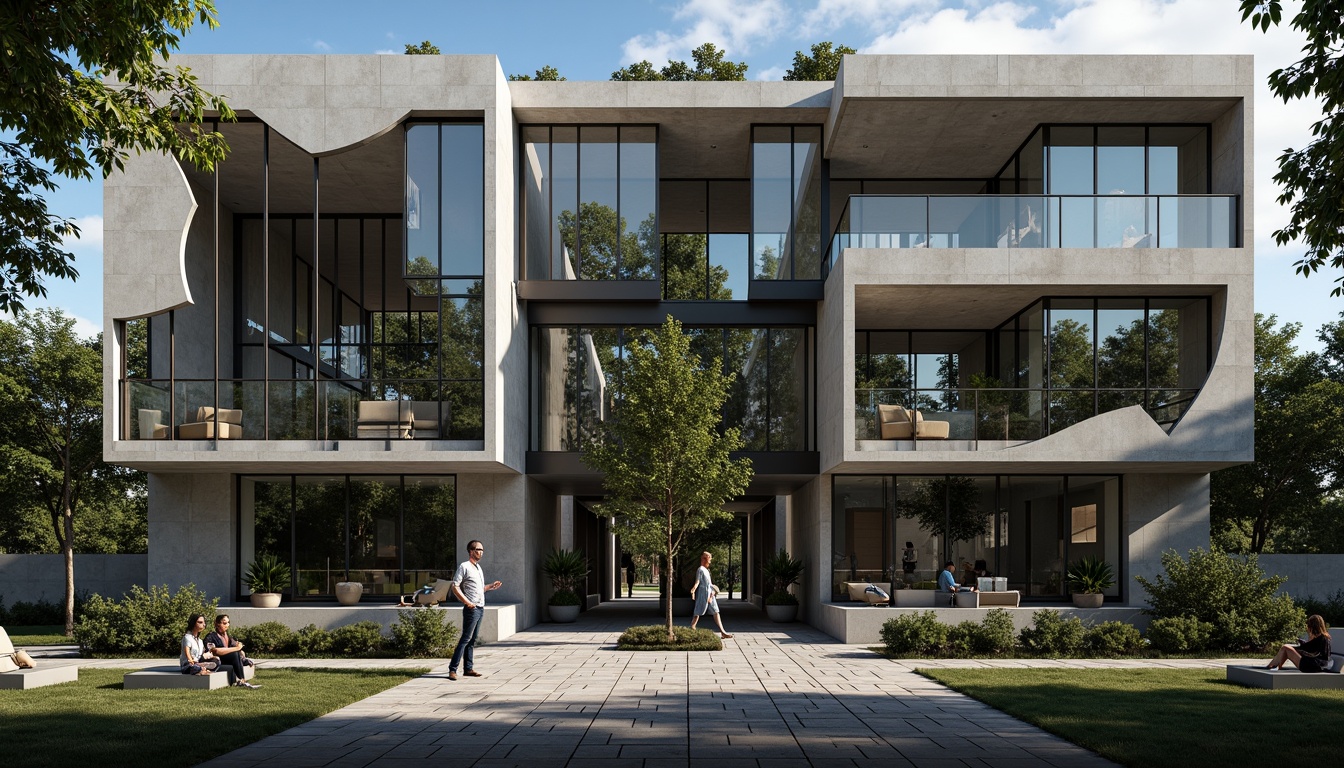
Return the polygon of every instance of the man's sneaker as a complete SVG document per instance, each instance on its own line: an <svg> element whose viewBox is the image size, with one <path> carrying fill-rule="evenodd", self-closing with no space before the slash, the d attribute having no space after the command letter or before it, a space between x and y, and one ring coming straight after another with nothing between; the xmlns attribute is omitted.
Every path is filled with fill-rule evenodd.
<svg viewBox="0 0 1344 768"><path fill-rule="evenodd" d="M240 681L237 685L240 687L244 687L250 689L257 689L261 687L260 684L253 684L249 682L245 681Z"/></svg>

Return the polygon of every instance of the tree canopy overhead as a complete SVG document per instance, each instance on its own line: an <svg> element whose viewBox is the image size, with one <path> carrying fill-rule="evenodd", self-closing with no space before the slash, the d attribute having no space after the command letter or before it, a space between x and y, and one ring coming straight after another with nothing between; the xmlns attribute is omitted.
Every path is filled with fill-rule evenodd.
<svg viewBox="0 0 1344 768"><path fill-rule="evenodd" d="M1323 118L1311 126L1313 140L1300 149L1287 148L1278 159L1279 170L1274 178L1282 190L1277 202L1291 208L1290 223L1274 233L1275 241L1284 246L1298 239L1307 248L1302 258L1295 263L1297 273L1308 276L1327 266L1344 272L1344 54L1344 0L1303 0L1301 10L1291 21L1291 26L1305 35L1302 60L1271 73L1268 80L1271 92L1285 102L1314 97L1322 101ZM1240 0L1243 21L1249 18L1253 27L1265 31L1282 21L1282 0ZM1335 279L1334 297L1344 295L1344 273Z"/></svg>
<svg viewBox="0 0 1344 768"><path fill-rule="evenodd" d="M825 41L811 45L811 55L796 50L792 67L786 72L782 79L786 81L832 81L836 79L844 55L857 53L856 49L842 44L834 47L832 42Z"/></svg>
<svg viewBox="0 0 1344 768"><path fill-rule="evenodd" d="M130 152L169 151L208 172L228 151L223 136L202 127L208 111L230 121L235 116L222 99L204 92L188 69L164 64L182 36L200 22L213 29L217 24L213 0L64 0L59 3L6 3L0 13L0 131L13 134L13 139L0 140L0 311L22 309L26 297L46 296L45 278L72 279L78 276L73 254L63 248L63 240L80 234L72 219L50 212L44 195L56 189L55 176L88 180L96 167L104 176L122 168Z"/></svg>
<svg viewBox="0 0 1344 768"><path fill-rule="evenodd" d="M725 61L726 51L718 49L713 43L707 42L692 51L693 65L683 61L669 60L668 64L660 69L655 69L653 64L647 60L637 62L612 73L611 80L616 81L745 81L748 65L744 62Z"/></svg>

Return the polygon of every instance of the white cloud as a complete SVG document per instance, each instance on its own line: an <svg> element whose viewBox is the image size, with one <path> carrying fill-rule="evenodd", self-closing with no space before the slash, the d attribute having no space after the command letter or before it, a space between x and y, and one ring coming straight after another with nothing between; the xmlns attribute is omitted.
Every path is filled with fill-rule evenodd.
<svg viewBox="0 0 1344 768"><path fill-rule="evenodd" d="M869 28L884 26L903 17L913 8L932 6L936 7L937 3L930 0L818 0L816 7L804 14L800 30L808 37L823 35L846 25L854 24Z"/></svg>
<svg viewBox="0 0 1344 768"><path fill-rule="evenodd" d="M404 49L400 51L392 49L381 49L374 52L377 55L400 55L404 54Z"/></svg>
<svg viewBox="0 0 1344 768"><path fill-rule="evenodd" d="M313 49L319 52L328 53L333 50L330 44L321 40L315 40L312 45Z"/></svg>
<svg viewBox="0 0 1344 768"><path fill-rule="evenodd" d="M788 70L783 67L771 67L760 71L755 74L754 79L762 81L774 81L781 80Z"/></svg>
<svg viewBox="0 0 1344 768"><path fill-rule="evenodd" d="M679 32L659 31L634 37L624 42L622 64L646 60L659 67L672 59L689 60L691 51L705 42L711 42L739 61L756 43L772 39L786 27L791 14L782 0L743 0L729 4L718 0L689 0L673 14L673 19L685 24Z"/></svg>
<svg viewBox="0 0 1344 768"><path fill-rule="evenodd" d="M71 236L62 239L62 247L76 253L94 253L101 254L103 243L103 217L98 214L75 218L75 223L81 232L78 238Z"/></svg>
<svg viewBox="0 0 1344 768"><path fill-rule="evenodd" d="M67 312L65 313L75 320L74 329L75 333L80 337L85 338L91 338L95 337L103 331L101 325L78 315Z"/></svg>

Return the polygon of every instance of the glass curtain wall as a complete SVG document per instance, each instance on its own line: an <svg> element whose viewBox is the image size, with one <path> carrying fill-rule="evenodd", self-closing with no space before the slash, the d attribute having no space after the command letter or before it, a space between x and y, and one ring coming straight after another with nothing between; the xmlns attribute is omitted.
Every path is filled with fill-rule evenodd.
<svg viewBox="0 0 1344 768"><path fill-rule="evenodd" d="M711 327L687 329L694 350L704 361L720 357L724 372L737 374L723 411L724 425L741 427L746 451L811 451L813 368L809 328L774 328L764 329ZM645 327L533 327L531 349L532 451L575 451L620 406L621 368L631 346L641 343Z"/></svg>
<svg viewBox="0 0 1344 768"><path fill-rule="evenodd" d="M662 255L663 298L667 300L746 300L750 263L750 215L747 202L750 198L750 181L713 179L665 180L659 184L659 221Z"/></svg>
<svg viewBox="0 0 1344 768"><path fill-rule="evenodd" d="M297 476L243 476L239 477L240 585L243 570L258 554L270 552L291 565L295 581L287 593L290 598L331 599L338 581L360 581L371 600L383 595L390 601L432 578L450 578L456 563L455 477L449 476Z"/></svg>
<svg viewBox="0 0 1344 768"><path fill-rule="evenodd" d="M1118 583L1105 593L1119 598L1125 570L1120 560L1120 480L1118 476L836 476L833 481L832 530L832 600L846 600L845 581L895 582L896 588L931 588L945 562L951 560L958 583L973 584L977 567L1008 579L1008 588L1021 591L1024 600L1063 600L1068 593L1064 577L1068 564L1088 555L1103 558L1116 569ZM906 557L907 543L914 555Z"/></svg>
<svg viewBox="0 0 1344 768"><path fill-rule="evenodd" d="M523 126L520 164L522 168L523 273L528 280L651 280L659 278L659 246L657 213L657 126L621 125Z"/></svg>
<svg viewBox="0 0 1344 768"><path fill-rule="evenodd" d="M752 130L752 177L751 181L753 278L763 280L814 280L821 278L823 185L825 177L821 152L821 126L754 126Z"/></svg>

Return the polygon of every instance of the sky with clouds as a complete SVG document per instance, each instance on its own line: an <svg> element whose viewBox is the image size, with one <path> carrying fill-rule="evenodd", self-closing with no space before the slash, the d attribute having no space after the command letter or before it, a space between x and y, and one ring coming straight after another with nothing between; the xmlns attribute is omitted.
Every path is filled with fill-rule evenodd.
<svg viewBox="0 0 1344 768"><path fill-rule="evenodd" d="M1315 103L1282 104L1263 85L1269 72L1296 61L1303 40L1286 25L1300 3L1286 2L1285 25L1264 35L1241 23L1235 0L1073 0L940 2L932 0L591 0L579 3L508 1L473 3L422 0L370 3L365 0L218 0L220 28L195 30L182 41L182 53L266 53L401 54L404 45L430 39L446 53L493 53L506 73L529 73L550 64L570 80L605 80L618 68L645 58L661 67L669 58L689 60L692 48L713 41L734 60L748 62L750 79L778 80L791 65L794 52L826 39L853 47L862 53L1101 54L1249 53L1256 56L1255 151L1256 310L1304 325L1300 346L1316 349L1315 329L1344 312L1344 299L1329 296L1338 272L1326 271L1304 280L1291 267L1303 251L1298 245L1276 246L1271 234L1289 219L1272 180L1277 157L1285 148L1305 145L1320 111ZM78 318L81 332L95 334L101 313L102 184L68 182L52 197L55 211L78 220L83 236L70 244L81 279L51 283L49 298L31 304L58 306Z"/></svg>

